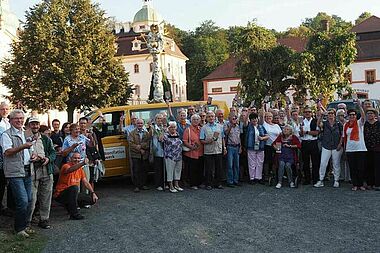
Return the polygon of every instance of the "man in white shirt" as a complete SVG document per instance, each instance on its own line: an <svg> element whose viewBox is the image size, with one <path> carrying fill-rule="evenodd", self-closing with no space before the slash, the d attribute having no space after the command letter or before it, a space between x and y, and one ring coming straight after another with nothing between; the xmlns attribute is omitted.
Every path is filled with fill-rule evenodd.
<svg viewBox="0 0 380 253"><path fill-rule="evenodd" d="M312 111L310 107L304 107L304 119L300 127L300 135L302 142L301 151L302 153L304 178L304 185L310 184L311 178L314 185L319 179L319 173L320 157L318 145L318 138L319 130L317 124L317 120L312 118ZM312 163L312 173L310 173L310 159Z"/></svg>
<svg viewBox="0 0 380 253"><path fill-rule="evenodd" d="M25 117L23 110L13 110L10 114L10 120L11 128L4 132L1 137L1 142L4 158L4 174L7 179L12 192L15 203L15 223L14 228L17 235L27 238L30 234L35 232L28 227L28 218L30 214L32 198L31 185L32 184L31 177L32 172L31 163L35 158L31 154L30 149L34 143L26 141L23 125Z"/></svg>

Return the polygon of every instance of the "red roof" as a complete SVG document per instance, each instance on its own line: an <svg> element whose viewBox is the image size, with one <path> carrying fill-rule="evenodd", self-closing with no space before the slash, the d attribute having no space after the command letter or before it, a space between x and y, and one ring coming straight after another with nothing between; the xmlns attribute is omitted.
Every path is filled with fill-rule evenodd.
<svg viewBox="0 0 380 253"><path fill-rule="evenodd" d="M370 18L366 19L355 26L351 29L352 32L359 33L366 33L380 31L380 18L379 18L375 16L371 16Z"/></svg>
<svg viewBox="0 0 380 253"><path fill-rule="evenodd" d="M278 44L289 47L297 52L301 52L305 51L308 41L308 39L307 38L297 37L287 37L283 38L279 38L277 41Z"/></svg>
<svg viewBox="0 0 380 253"><path fill-rule="evenodd" d="M205 80L223 79L226 78L240 78L238 73L235 70L238 60L238 59L233 56L229 57L224 63L217 67L214 71L204 78L202 79Z"/></svg>

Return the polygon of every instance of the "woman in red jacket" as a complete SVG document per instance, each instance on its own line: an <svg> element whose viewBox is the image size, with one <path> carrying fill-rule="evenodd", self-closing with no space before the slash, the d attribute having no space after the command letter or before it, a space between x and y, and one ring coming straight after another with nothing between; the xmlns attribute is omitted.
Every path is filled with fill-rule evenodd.
<svg viewBox="0 0 380 253"><path fill-rule="evenodd" d="M291 189L295 187L293 180L292 170L292 166L298 162L297 149L301 148L301 144L297 136L293 135L293 130L290 125L286 125L283 129L282 134L278 136L275 140L272 145L276 150L276 155L278 159L278 183L275 188L280 189L282 186L282 181L284 174L285 169L286 169Z"/></svg>

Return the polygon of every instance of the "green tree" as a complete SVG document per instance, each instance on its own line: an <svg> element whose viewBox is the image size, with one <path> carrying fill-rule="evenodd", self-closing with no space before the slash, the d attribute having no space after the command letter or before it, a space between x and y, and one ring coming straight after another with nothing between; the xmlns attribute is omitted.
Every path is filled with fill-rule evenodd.
<svg viewBox="0 0 380 253"><path fill-rule="evenodd" d="M310 29L314 32L320 32L324 31L323 22L324 21L328 21L329 25L330 31L340 30L344 30L347 31L352 28L352 24L349 22L344 21L342 18L336 15L331 16L324 12L319 12L315 17L311 18L306 18L302 25Z"/></svg>
<svg viewBox="0 0 380 253"><path fill-rule="evenodd" d="M355 21L355 25L356 25L367 19L373 15L369 12L363 12Z"/></svg>
<svg viewBox="0 0 380 253"><path fill-rule="evenodd" d="M297 37L308 38L311 34L312 33L311 29L305 26L301 25L302 26L289 28L288 27L287 31L283 32L280 37Z"/></svg>
<svg viewBox="0 0 380 253"><path fill-rule="evenodd" d="M228 39L230 47L230 52L235 55L240 55L249 50L258 50L267 49L276 46L276 39L275 35L272 31L265 28L257 25L254 20L253 22L248 22L247 26L234 26L229 28L228 33Z"/></svg>
<svg viewBox="0 0 380 253"><path fill-rule="evenodd" d="M271 48L259 50L250 49L242 59L239 64L239 69L241 77L241 93L243 99L247 104L251 101L263 101L264 97L271 94L273 98L284 93L289 87L290 85L286 78L292 75L292 70L291 66L295 52L287 47L279 45Z"/></svg>
<svg viewBox="0 0 380 253"><path fill-rule="evenodd" d="M226 31L216 26L213 21L208 20L204 22L192 32L189 32L185 37L183 41L183 50L190 60L187 63L187 92L189 100L200 100L203 95L203 86L202 79L213 71L229 57L229 49Z"/></svg>
<svg viewBox="0 0 380 253"><path fill-rule="evenodd" d="M166 24L165 25L165 36L169 36L168 37L173 39L177 45L178 47L182 49L183 45L183 41L187 34L188 33L180 29L169 23L168 23Z"/></svg>
<svg viewBox="0 0 380 253"><path fill-rule="evenodd" d="M12 45L12 58L3 63L4 76L1 81L10 89L11 94L10 98L13 103L21 102L29 108L34 110L45 111L51 109L67 109L69 121L72 121L74 110L98 106L125 104L130 97L132 90L128 82L128 75L115 57L115 38L107 27L108 20L97 4L92 4L90 0L45 0L30 9L26 15L26 22L20 36L20 41Z"/></svg>

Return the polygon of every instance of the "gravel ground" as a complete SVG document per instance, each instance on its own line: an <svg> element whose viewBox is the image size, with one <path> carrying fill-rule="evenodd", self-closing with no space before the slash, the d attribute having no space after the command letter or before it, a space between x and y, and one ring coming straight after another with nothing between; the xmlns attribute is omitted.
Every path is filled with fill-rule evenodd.
<svg viewBox="0 0 380 253"><path fill-rule="evenodd" d="M132 192L132 187L123 179L115 179L98 184L97 189L101 199L98 204L90 209L81 210L86 217L83 221L68 221L66 213L61 207L54 208L52 214L53 229L48 232L50 239L44 252L61 252L65 251L80 252L283 252L287 251L300 252L380 252L380 193L372 191L362 192L352 192L349 185L345 184L339 189L328 187L317 189L307 186L296 189L285 187L280 190L266 186L244 184L242 187L208 191L204 190L186 190L182 193L173 194L168 192L144 191L137 194Z"/></svg>
<svg viewBox="0 0 380 253"><path fill-rule="evenodd" d="M373 252L380 252L380 192L371 191L363 192L352 192L349 185L345 184L339 189L328 187L317 189L307 186L296 189L285 187L280 190L260 185L251 186L245 183L242 187L208 191L204 190L186 190L182 193L173 194L168 192L144 191L137 194L132 192L132 188L126 179L116 179L101 182L96 189L101 199L98 204L90 209L80 210L86 219L82 221L67 220L68 216L62 207L53 207L51 220L53 227L50 231L41 231L49 236L49 241L44 252L202 252Z"/></svg>

